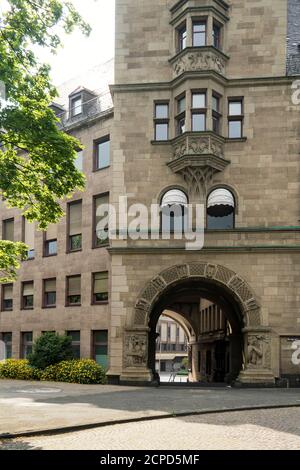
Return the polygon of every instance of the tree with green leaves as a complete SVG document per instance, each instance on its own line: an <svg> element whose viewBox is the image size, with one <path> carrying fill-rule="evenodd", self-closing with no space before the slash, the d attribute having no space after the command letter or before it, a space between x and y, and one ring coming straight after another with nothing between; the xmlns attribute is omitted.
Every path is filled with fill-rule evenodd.
<svg viewBox="0 0 300 470"><path fill-rule="evenodd" d="M45 47L54 52L61 46L61 40L56 30L61 27L66 33L71 33L75 27L79 27L84 34L89 35L90 29L70 2L62 0L7 0L4 10L0 10L0 84L5 92L5 105L0 103L0 197L8 207L18 208L29 221L36 221L39 229L45 230L49 223L57 223L63 214L60 202L74 191L84 189L84 175L75 168L76 151L82 148L78 140L60 130L58 120L50 106L58 93L51 82L49 66L39 62L34 51L35 46ZM2 240L0 244L0 283L15 280L20 261L26 258L27 248L22 242L15 243Z"/></svg>

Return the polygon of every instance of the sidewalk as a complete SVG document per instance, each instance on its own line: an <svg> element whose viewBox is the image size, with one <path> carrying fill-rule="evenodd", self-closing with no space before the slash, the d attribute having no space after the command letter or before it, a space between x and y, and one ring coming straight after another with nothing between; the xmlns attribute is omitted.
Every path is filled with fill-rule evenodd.
<svg viewBox="0 0 300 470"><path fill-rule="evenodd" d="M243 409L290 406L300 406L300 389L235 389L227 388L213 389L171 388L165 387L155 388L149 387L99 386L55 383L45 382L29 382L6 380L0 380L0 435L16 435L63 429L70 430L78 427L82 429L99 425L105 425L129 421L133 421L204 412L210 412Z"/></svg>

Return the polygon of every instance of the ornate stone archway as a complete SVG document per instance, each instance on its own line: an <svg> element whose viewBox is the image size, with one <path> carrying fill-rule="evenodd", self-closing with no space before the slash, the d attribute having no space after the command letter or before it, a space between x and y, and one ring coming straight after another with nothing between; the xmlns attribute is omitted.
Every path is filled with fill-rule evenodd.
<svg viewBox="0 0 300 470"><path fill-rule="evenodd" d="M164 292L182 281L191 280L208 281L224 289L232 298L239 307L240 313L243 319L244 327L242 331L244 336L244 365L239 377L241 382L250 383L267 383L274 382L274 376L271 370L271 359L270 328L262 326L261 308L257 298L248 283L236 273L224 266L205 262L196 262L176 265L168 268L159 273L146 284L139 296L136 303L130 325L126 328L124 342L124 374L128 377L133 374L136 380L152 376L147 368L149 332L148 326L151 313L156 303Z"/></svg>

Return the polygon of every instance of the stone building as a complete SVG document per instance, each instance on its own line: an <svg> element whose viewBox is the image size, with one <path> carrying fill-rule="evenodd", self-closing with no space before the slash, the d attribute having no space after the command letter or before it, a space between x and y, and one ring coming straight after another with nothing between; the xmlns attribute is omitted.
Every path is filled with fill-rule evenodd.
<svg viewBox="0 0 300 470"><path fill-rule="evenodd" d="M300 281L299 170L299 104L292 98L300 73L299 20L299 0L178 0L116 0L116 43L114 84L111 89L115 107L66 128L86 144L83 162L88 184L85 193L74 196L74 202L82 199L82 212L76 205L69 205L66 219L59 224L57 237L58 256L43 257L46 242L57 238L37 233L35 239L35 258L23 263L18 282L13 287L13 306L11 312L1 311L0 330L7 343L12 332L12 354L18 356L28 344L28 333L36 335L49 330L76 332L73 346L78 349L79 330L81 357L96 357L96 346L108 347L108 377L111 382L147 382L152 380L155 364L156 327L158 319L167 309L189 332L191 381L237 381L243 384L274 384L279 377L300 378L300 366L293 359L300 335L299 294ZM95 235L95 200L97 195L108 197L121 221L107 248ZM155 204L161 208L161 215L152 221L151 232L141 229L139 237L131 237L126 224L120 198L127 198L127 205L142 204L148 209ZM186 240L176 236L185 226L191 205L204 207L205 222L204 247L197 250L187 249ZM78 88L70 97L71 120L76 119L76 108L97 99L88 89ZM110 135L111 165L95 172L99 144L106 143ZM14 210L1 209L2 220L15 219L15 239L21 239L22 221ZM44 281L56 279L56 310L43 305L45 296L53 284ZM10 304L11 286L2 286L2 307ZM105 286L105 272L110 272L107 292L94 292L94 286ZM24 224L23 235L32 242L31 231ZM171 237L163 237L167 225L172 228ZM144 228L149 216L143 211L142 219ZM174 205L180 209L176 214L167 210ZM3 231L12 230L3 223ZM34 291L34 308L30 305ZM129 223L135 218L131 211ZM70 242L75 248L70 254Z"/></svg>
<svg viewBox="0 0 300 470"><path fill-rule="evenodd" d="M156 360L155 368L158 373L169 373L173 371L178 371L185 368L184 360L188 360L188 342L189 332L187 331L171 317L167 316L168 311L165 311L158 321L156 331L157 332L156 349L155 362Z"/></svg>

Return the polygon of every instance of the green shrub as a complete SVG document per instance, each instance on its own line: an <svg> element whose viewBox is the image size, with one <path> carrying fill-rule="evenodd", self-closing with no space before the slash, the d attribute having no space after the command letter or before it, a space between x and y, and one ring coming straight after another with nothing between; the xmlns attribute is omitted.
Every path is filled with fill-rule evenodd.
<svg viewBox="0 0 300 470"><path fill-rule="evenodd" d="M64 361L58 364L48 367L42 372L41 376L41 380L46 381L53 381L74 383L85 384L102 384L106 383L105 371L102 366L98 365L95 361L88 359L84 359L80 360Z"/></svg>
<svg viewBox="0 0 300 470"><path fill-rule="evenodd" d="M36 377L39 375L37 370L30 366L28 360L8 359L1 363L0 364L0 376L1 378L21 380L40 380Z"/></svg>
<svg viewBox="0 0 300 470"><path fill-rule="evenodd" d="M44 370L48 366L56 364L66 360L70 360L74 358L71 344L72 342L71 337L64 335L60 335L53 333L45 333L36 339L33 346L33 351L29 358L29 364L38 369Z"/></svg>

